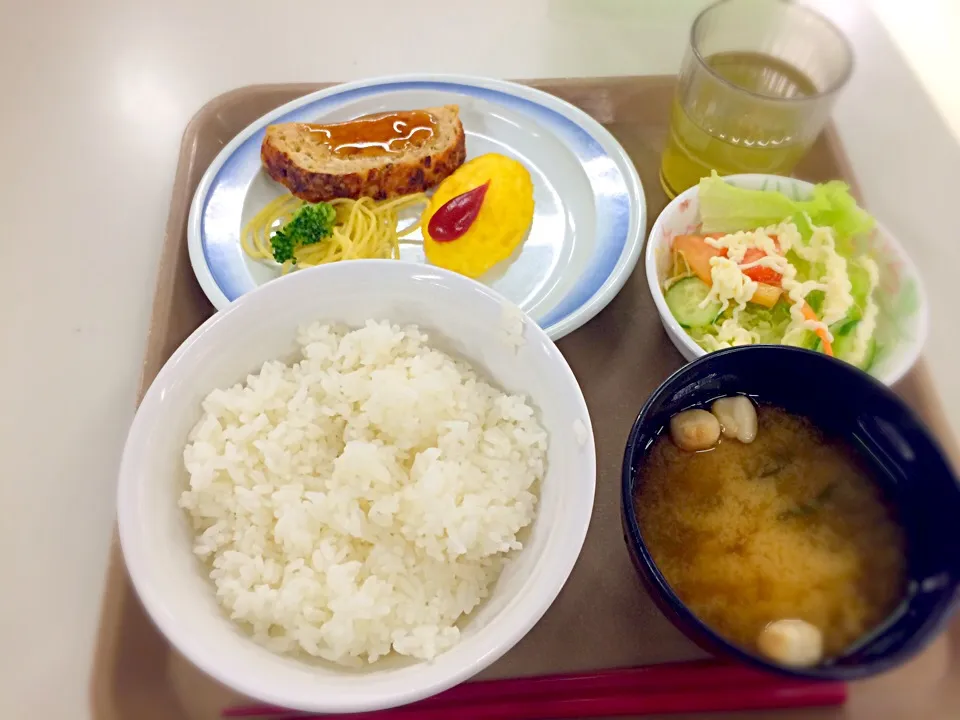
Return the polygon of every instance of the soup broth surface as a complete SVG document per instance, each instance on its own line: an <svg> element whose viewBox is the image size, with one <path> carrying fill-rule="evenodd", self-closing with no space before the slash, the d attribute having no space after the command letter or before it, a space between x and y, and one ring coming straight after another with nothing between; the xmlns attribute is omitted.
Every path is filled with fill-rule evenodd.
<svg viewBox="0 0 960 720"><path fill-rule="evenodd" d="M679 597L705 624L735 643L755 652L757 637L769 622L796 617L814 625L823 633L823 652L828 658L838 654L885 619L899 603L905 586L905 541L902 530L863 460L846 444L827 437L805 419L768 406L758 407L758 433L752 444L723 438L714 449L695 453L680 450L665 432L657 439L643 467L635 502L640 530L656 564Z"/></svg>

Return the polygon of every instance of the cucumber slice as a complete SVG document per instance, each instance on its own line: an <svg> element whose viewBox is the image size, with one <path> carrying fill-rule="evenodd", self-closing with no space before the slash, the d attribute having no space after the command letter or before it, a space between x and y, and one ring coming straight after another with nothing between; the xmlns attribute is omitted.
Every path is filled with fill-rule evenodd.
<svg viewBox="0 0 960 720"><path fill-rule="evenodd" d="M835 339L844 336L851 334L860 321L860 312L850 312L845 318L830 326L830 331Z"/></svg>
<svg viewBox="0 0 960 720"><path fill-rule="evenodd" d="M877 361L877 342L876 338L870 338L870 344L867 348L867 353L863 359L863 363L859 366L863 370L868 370L873 367L873 363Z"/></svg>
<svg viewBox="0 0 960 720"><path fill-rule="evenodd" d="M855 333L850 332L835 338L833 345L834 354L837 358L848 362L855 342ZM869 340L868 347L862 361L858 363L851 363L863 370L868 370L873 363L876 355L876 343L874 337Z"/></svg>
<svg viewBox="0 0 960 720"><path fill-rule="evenodd" d="M807 303L815 313L819 316L822 310L822 306L825 298L825 293L820 290L813 290L807 294L806 299L805 297Z"/></svg>
<svg viewBox="0 0 960 720"><path fill-rule="evenodd" d="M712 324L720 314L722 307L721 303L713 300L704 307L700 307L700 303L706 298L710 291L710 287L697 277L689 277L680 280L671 286L665 293L665 301L672 314L683 327L690 328L706 326Z"/></svg>
<svg viewBox="0 0 960 720"><path fill-rule="evenodd" d="M860 368L865 371L869 371L876 359L878 348L875 338L871 337L869 341L868 348L863 361L860 365Z"/></svg>
<svg viewBox="0 0 960 720"><path fill-rule="evenodd" d="M821 341L818 335L811 331L805 331L802 342L799 347L811 350L818 351L821 346Z"/></svg>
<svg viewBox="0 0 960 720"><path fill-rule="evenodd" d="M850 356L855 340L855 335L852 333L842 335L835 335L832 345L835 357L847 361Z"/></svg>

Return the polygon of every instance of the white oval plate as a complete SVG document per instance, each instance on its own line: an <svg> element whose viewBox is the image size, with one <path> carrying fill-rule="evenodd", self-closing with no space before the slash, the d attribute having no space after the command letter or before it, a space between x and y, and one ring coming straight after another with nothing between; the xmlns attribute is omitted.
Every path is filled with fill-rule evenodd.
<svg viewBox="0 0 960 720"><path fill-rule="evenodd" d="M266 125L279 122L342 121L370 113L458 103L466 135L467 158L495 151L521 161L531 173L534 185L535 213L529 235L518 253L479 279L525 310L555 341L588 321L613 299L636 265L644 240L646 209L641 182L630 158L609 132L584 112L552 95L521 85L493 79L437 75L418 75L381 78L344 84L307 95L270 112L246 128L223 149L205 173L193 198L188 225L188 245L192 264L199 283L214 306L220 310L240 296L279 275L279 269L246 257L238 240L242 226L271 199L287 191L262 171L259 152ZM401 260L424 263L425 259L420 245L403 245Z"/></svg>

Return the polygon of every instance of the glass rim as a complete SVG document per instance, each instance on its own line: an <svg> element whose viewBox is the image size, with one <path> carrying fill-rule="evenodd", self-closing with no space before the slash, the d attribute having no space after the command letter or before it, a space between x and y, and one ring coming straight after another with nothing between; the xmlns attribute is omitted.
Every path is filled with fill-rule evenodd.
<svg viewBox="0 0 960 720"><path fill-rule="evenodd" d="M812 17L839 40L845 55L845 67L839 78L823 90L811 96L778 97L747 89L730 81L717 72L707 63L698 46L696 35L699 26L708 14L724 6L741 0L719 0L700 11L692 24L689 37L690 48L697 63L710 75L722 84L740 92L771 102L788 104L793 103L800 104L814 102L838 93L846 84L852 75L854 63L854 54L850 41L837 25L824 15L811 7L798 3L793 0L769 0L769 2L792 7Z"/></svg>

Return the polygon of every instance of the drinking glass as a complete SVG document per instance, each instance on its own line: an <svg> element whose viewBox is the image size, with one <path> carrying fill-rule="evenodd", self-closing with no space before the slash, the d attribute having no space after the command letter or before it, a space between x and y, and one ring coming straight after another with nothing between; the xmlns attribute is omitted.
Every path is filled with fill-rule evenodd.
<svg viewBox="0 0 960 720"><path fill-rule="evenodd" d="M705 9L694 21L672 108L668 141L662 157L660 179L666 193L671 198L714 170L720 174L751 173L788 174L807 150L828 119L833 103L852 72L853 50L839 29L817 12L788 0L724 0Z"/></svg>

